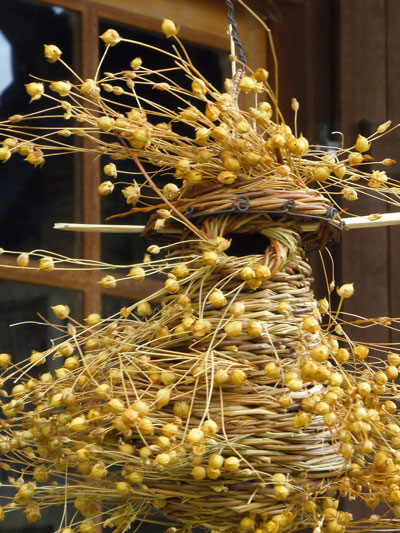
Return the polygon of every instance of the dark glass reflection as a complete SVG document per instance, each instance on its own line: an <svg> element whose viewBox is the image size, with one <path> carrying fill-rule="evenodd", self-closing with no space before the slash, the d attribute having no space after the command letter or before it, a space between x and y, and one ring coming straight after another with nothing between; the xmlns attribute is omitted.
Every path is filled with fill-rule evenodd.
<svg viewBox="0 0 400 533"><path fill-rule="evenodd" d="M161 54L149 49L128 43L121 42L114 48L109 51L102 68L103 72L117 72L130 69L129 65L132 59L138 56L142 58L143 64L155 68L162 68L174 66L171 60ZM111 234L113 235L102 234L102 259L107 262L122 264L136 262L141 260L148 244L145 239L137 235ZM193 63L208 79L214 86L221 90L223 85L223 80L229 75L225 70L229 63L224 52L208 47L184 42ZM172 43L159 34L119 25L109 21L101 21L99 31L100 35L110 27L115 29L125 38L140 41L168 51ZM126 204L122 195L116 188L114 193L102 200L102 216L103 222L108 216L128 211L130 206ZM159 104L172 108L177 108L177 100L165 91L155 91L149 85L136 88L139 95L145 98L152 99L156 97ZM149 216L138 213L122 219L114 219L114 223L139 224L145 224ZM132 161L116 161L117 168L124 171L138 172ZM188 87L188 80L183 73L177 71L168 74L178 83ZM127 105L134 105L132 97L123 97L117 96L112 99ZM170 177L157 178L158 185L170 181ZM143 181L139 174L134 178L139 182ZM132 176L125 175L127 182ZM158 118L154 122L160 122L164 119ZM103 164L108 164L109 160L103 160Z"/></svg>
<svg viewBox="0 0 400 533"><path fill-rule="evenodd" d="M7 249L26 250L39 247L70 255L79 255L78 242L79 237L73 234L57 232L52 229L54 222L78 221L78 192L79 172L77 156L68 156L49 158L41 169L24 162L20 155L15 155L6 163L0 165L0 246ZM49 64L44 57L43 44L55 44L63 50L63 60L79 69L75 59L79 51L78 14L61 8L54 9L50 6L26 0L1 0L0 35L0 121L14 114L30 113L49 106L49 101L43 98L31 104L23 86L33 80L29 73L43 79L56 80L70 79L71 75L60 63ZM41 126L66 125L61 119L41 120Z"/></svg>

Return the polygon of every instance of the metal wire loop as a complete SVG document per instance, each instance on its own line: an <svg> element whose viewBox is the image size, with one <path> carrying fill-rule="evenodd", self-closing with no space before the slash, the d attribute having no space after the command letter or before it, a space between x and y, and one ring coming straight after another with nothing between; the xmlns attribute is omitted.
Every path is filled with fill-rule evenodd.
<svg viewBox="0 0 400 533"><path fill-rule="evenodd" d="M189 217L191 217L193 214L195 209L193 205L189 205L191 206L188 206L184 213L184 216Z"/></svg>
<svg viewBox="0 0 400 533"><path fill-rule="evenodd" d="M284 211L288 211L293 208L294 208L296 204L295 205L295 200L291 199L289 199L283 204L282 209Z"/></svg>
<svg viewBox="0 0 400 533"><path fill-rule="evenodd" d="M327 218L331 218L332 219L336 218L338 211L335 207L331 206L332 207L329 207L326 214Z"/></svg>
<svg viewBox="0 0 400 533"><path fill-rule="evenodd" d="M248 211L250 207L250 201L249 197L245 195L242 195L237 197L233 205L235 211L242 213Z"/></svg>

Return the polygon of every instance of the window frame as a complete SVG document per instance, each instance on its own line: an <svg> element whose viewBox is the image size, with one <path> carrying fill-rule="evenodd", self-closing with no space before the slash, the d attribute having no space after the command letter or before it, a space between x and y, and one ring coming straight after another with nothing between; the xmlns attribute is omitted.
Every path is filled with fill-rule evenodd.
<svg viewBox="0 0 400 533"><path fill-rule="evenodd" d="M132 4L131 0L113 0L112 6L101 1L83 0L34 0L39 3L73 10L80 14L80 23L79 32L81 45L79 54L80 74L84 79L91 77L96 69L99 58L99 43L98 28L100 19L105 19L161 34L160 25L162 18L170 16L180 27L180 37L194 43L207 45L211 43L214 48L229 51L230 45L227 30L226 6L224 0L205 0L198 2L191 0L175 0L171 5L171 0L153 0L146 5L139 1ZM128 281L119 283L115 289L105 289L98 284L101 274L96 271L77 270L44 272L32 269L0 268L0 279L80 291L82 295L82 316L101 310L101 295L128 298L136 300L159 289L159 282L149 279L138 285ZM101 222L101 212L100 197L97 190L101 176L100 160L94 160L92 154L84 152L81 156L81 177L80 188L81 222L89 224L97 224ZM253 67L266 66L267 44L264 30L256 22L245 10L238 7L235 15L239 30L239 36L245 44L248 64ZM101 261L100 233L82 232L81 258ZM1 262L5 267L15 267L14 259L4 256ZM213 18L213 24L209 26L210 10ZM87 141L83 139L83 146L87 145ZM31 266L37 266L33 260ZM174 15L169 15L171 8Z"/></svg>

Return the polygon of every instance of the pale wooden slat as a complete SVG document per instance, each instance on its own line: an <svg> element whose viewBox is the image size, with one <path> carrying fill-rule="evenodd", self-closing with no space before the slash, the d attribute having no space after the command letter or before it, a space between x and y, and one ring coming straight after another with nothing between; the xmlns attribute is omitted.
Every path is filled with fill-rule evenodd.
<svg viewBox="0 0 400 533"><path fill-rule="evenodd" d="M57 230L70 231L84 232L93 233L141 233L145 227L141 225L120 225L116 224L112 225L102 224L89 224L67 223L55 223L53 228Z"/></svg>
<svg viewBox="0 0 400 533"><path fill-rule="evenodd" d="M53 228L57 230L84 232L111 233L132 233L139 234L143 232L145 228L144 225L90 224L64 223L55 223ZM371 228L376 227L385 227L389 226L400 225L400 212L394 212L392 213L385 213L366 216L352 217L347 217L342 219L346 229ZM311 231L319 224L311 222L302 224L304 229ZM179 232L179 229L168 229L167 232Z"/></svg>
<svg viewBox="0 0 400 533"><path fill-rule="evenodd" d="M379 215L378 214L379 218L365 216L353 217L344 218L343 221L348 229L366 228L379 227L385 227L389 226L400 225L400 212L394 212L392 213L383 213Z"/></svg>

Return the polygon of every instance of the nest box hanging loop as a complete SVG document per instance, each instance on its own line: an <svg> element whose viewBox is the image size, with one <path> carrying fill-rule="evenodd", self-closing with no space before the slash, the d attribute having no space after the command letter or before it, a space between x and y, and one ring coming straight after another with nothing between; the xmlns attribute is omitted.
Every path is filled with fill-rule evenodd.
<svg viewBox="0 0 400 533"><path fill-rule="evenodd" d="M234 8L232 0L226 0L227 9L228 9L227 17L230 25L231 31L231 36L234 43L237 48L238 52L238 58L243 65L241 66L242 70L247 63L246 55L245 57L242 43L240 39L238 38L237 33L237 26L236 22L234 18Z"/></svg>

